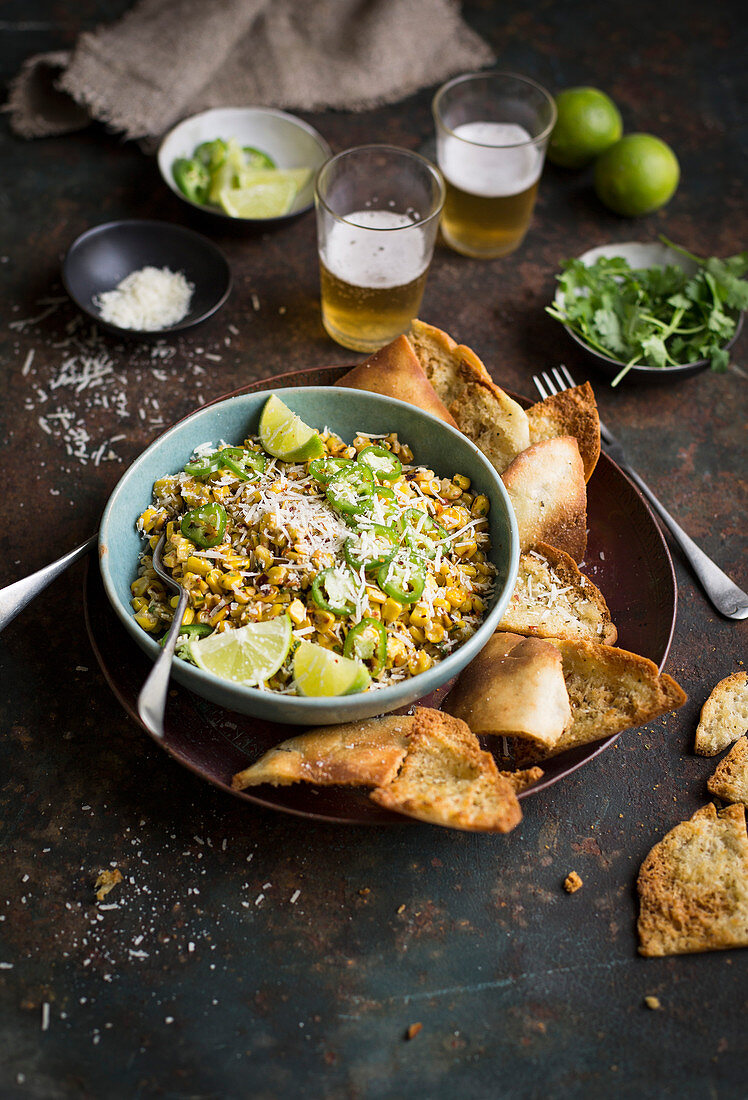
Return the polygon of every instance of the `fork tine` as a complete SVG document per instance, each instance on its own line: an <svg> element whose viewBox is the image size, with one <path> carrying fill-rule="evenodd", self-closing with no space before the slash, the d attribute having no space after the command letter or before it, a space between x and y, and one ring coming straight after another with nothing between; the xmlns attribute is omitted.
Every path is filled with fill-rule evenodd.
<svg viewBox="0 0 748 1100"><path fill-rule="evenodd" d="M570 373L565 364L561 364L559 369L563 374L570 388L575 388L577 384L576 383Z"/></svg>
<svg viewBox="0 0 748 1100"><path fill-rule="evenodd" d="M556 385L551 377L547 371L543 373L542 377L550 395L555 395L557 391Z"/></svg>
<svg viewBox="0 0 748 1100"><path fill-rule="evenodd" d="M541 399L545 400L548 396L543 385L542 381L538 375L533 375L533 382L536 388L540 395Z"/></svg>
<svg viewBox="0 0 748 1100"><path fill-rule="evenodd" d="M558 387L558 391L561 392L569 388L566 381L560 372L558 368L553 368L553 375L556 381Z"/></svg>

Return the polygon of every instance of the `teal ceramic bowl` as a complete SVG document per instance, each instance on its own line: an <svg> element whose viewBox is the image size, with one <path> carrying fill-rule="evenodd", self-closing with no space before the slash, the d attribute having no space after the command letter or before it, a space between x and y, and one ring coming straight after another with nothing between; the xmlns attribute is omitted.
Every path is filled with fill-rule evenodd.
<svg viewBox="0 0 748 1100"><path fill-rule="evenodd" d="M518 568L519 546L516 522L509 498L496 470L467 438L438 419L403 402L367 392L322 386L282 389L282 400L309 424L319 428L326 426L350 442L359 430L380 434L394 431L413 448L415 462L433 469L439 477L462 473L470 477L475 489L489 497L490 559L497 568L497 582L485 619L476 633L457 650L425 672L390 687L336 698L293 697L231 683L175 658L171 674L182 685L211 702L230 710L279 723L310 726L352 721L395 710L429 694L454 677L477 654L497 627L512 594ZM103 515L99 539L99 560L104 586L115 613L140 648L154 661L161 649L135 622L130 604L130 585L137 575L138 558L144 544L135 527L137 518L151 501L153 481L181 469L199 444L237 443L257 432L261 411L272 390L236 396L201 409L169 429L133 463L113 491Z"/></svg>

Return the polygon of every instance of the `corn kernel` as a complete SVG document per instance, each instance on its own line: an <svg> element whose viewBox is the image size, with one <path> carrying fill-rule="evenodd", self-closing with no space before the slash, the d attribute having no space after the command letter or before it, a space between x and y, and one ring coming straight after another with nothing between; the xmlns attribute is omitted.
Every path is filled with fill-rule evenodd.
<svg viewBox="0 0 748 1100"><path fill-rule="evenodd" d="M427 607L422 604L416 604L409 616L409 622L410 626L422 629L426 627L429 621L429 612Z"/></svg>
<svg viewBox="0 0 748 1100"><path fill-rule="evenodd" d="M408 661L408 667L411 674L415 675L425 671L432 666L432 659L425 651L420 653L411 655Z"/></svg>
<svg viewBox="0 0 748 1100"><path fill-rule="evenodd" d="M144 608L148 608L149 600L142 596L138 596L131 599L131 605L134 611L138 612Z"/></svg>
<svg viewBox="0 0 748 1100"><path fill-rule="evenodd" d="M147 590L149 583L149 577L144 575L137 578L130 586L133 596L144 596Z"/></svg>
<svg viewBox="0 0 748 1100"><path fill-rule="evenodd" d="M134 618L138 625L148 632L152 632L158 627L159 621L157 617L150 612L146 607L135 613Z"/></svg>
<svg viewBox="0 0 748 1100"><path fill-rule="evenodd" d="M473 595L471 599L472 610L479 613L483 613L486 609L486 603L481 597Z"/></svg>
<svg viewBox="0 0 748 1100"><path fill-rule="evenodd" d="M385 623L391 623L397 620L404 609L402 604L391 598L387 598L382 607L382 618Z"/></svg>
<svg viewBox="0 0 748 1100"><path fill-rule="evenodd" d="M294 599L288 606L288 613L293 623L298 626L302 624L306 618L306 608L300 599Z"/></svg>
<svg viewBox="0 0 748 1100"><path fill-rule="evenodd" d="M434 643L438 643L444 640L445 634L446 633L444 627L441 623L433 623L425 628L424 633L427 641Z"/></svg>
<svg viewBox="0 0 748 1100"><path fill-rule="evenodd" d="M265 546L258 546L255 551L255 558L258 564L261 568L265 569L272 565L274 558L272 553Z"/></svg>
<svg viewBox="0 0 748 1100"><path fill-rule="evenodd" d="M187 607L183 615L182 621L182 625L191 625L194 621L194 612L191 607Z"/></svg>
<svg viewBox="0 0 748 1100"><path fill-rule="evenodd" d="M211 562L206 559L200 558L192 554L187 560L185 564L186 568L189 572L198 574L204 577L209 573L212 567Z"/></svg>
<svg viewBox="0 0 748 1100"><path fill-rule="evenodd" d="M413 641L418 645L423 645L425 642L425 635L423 629L417 626L411 625L409 628L409 632Z"/></svg>
<svg viewBox="0 0 748 1100"><path fill-rule="evenodd" d="M211 591L217 594L221 594L222 590L221 582L222 574L220 570L214 568L209 571L205 578Z"/></svg>
<svg viewBox="0 0 748 1100"><path fill-rule="evenodd" d="M227 606L223 606L213 613L208 620L209 624L214 627L226 617L229 610Z"/></svg>
<svg viewBox="0 0 748 1100"><path fill-rule="evenodd" d="M490 507L490 503L487 496L483 494L479 494L475 498L471 507L471 513L474 517L485 516L488 514Z"/></svg>
<svg viewBox="0 0 748 1100"><path fill-rule="evenodd" d="M463 491L470 489L471 483L471 479L465 475L457 474L453 476L453 482Z"/></svg>
<svg viewBox="0 0 748 1100"><path fill-rule="evenodd" d="M267 571L268 579L271 584L278 585L283 583L287 575L288 571L285 566L273 566Z"/></svg>

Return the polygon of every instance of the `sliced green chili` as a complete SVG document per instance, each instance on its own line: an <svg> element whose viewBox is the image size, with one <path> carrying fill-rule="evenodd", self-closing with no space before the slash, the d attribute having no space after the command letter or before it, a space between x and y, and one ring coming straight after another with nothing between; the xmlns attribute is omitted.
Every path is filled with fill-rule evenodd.
<svg viewBox="0 0 748 1100"><path fill-rule="evenodd" d="M359 570L362 566L368 570L378 568L391 557L398 544L398 535L396 530L377 523L372 523L366 526L358 528L358 534L349 537L344 544L344 555L349 565L354 569Z"/></svg>
<svg viewBox="0 0 748 1100"><path fill-rule="evenodd" d="M317 574L312 583L311 594L313 600L318 607L339 617L352 614L355 609L355 584L354 580L349 572L338 567L330 567Z"/></svg>
<svg viewBox="0 0 748 1100"><path fill-rule="evenodd" d="M411 604L419 599L424 589L426 576L423 563L410 550L400 550L380 567L377 577L377 581L382 591L398 602L405 604Z"/></svg>
<svg viewBox="0 0 748 1100"><path fill-rule="evenodd" d="M207 636L212 633L214 628L208 624L197 622L198 623L184 624L180 627L179 636L184 636L201 638ZM163 647L169 632L161 639L159 644Z"/></svg>
<svg viewBox="0 0 748 1100"><path fill-rule="evenodd" d="M175 182L185 197L194 202L204 203L207 199L211 181L209 172L205 165L195 158L179 158L174 162L172 170Z"/></svg>
<svg viewBox="0 0 748 1100"><path fill-rule="evenodd" d="M368 617L363 619L347 633L342 654L347 658L358 659L368 664L371 675L377 675L385 666L387 651L387 635L385 626L381 621Z"/></svg>
<svg viewBox="0 0 748 1100"><path fill-rule="evenodd" d="M211 548L220 543L226 528L227 514L223 506L216 502L211 502L187 512L181 522L181 531L184 536L202 548Z"/></svg>
<svg viewBox="0 0 748 1100"><path fill-rule="evenodd" d="M436 556L439 545L445 550L449 550L449 542L447 530L428 514L416 508L407 508L397 520L397 526L407 546L432 560Z"/></svg>
<svg viewBox="0 0 748 1100"><path fill-rule="evenodd" d="M352 463L350 467L342 469L331 478L326 488L326 496L330 503L344 514L351 515L357 515L366 511L370 503L374 484L374 477L372 471L366 466Z"/></svg>
<svg viewBox="0 0 748 1100"><path fill-rule="evenodd" d="M368 466L378 478L388 481L396 480L402 474L402 464L398 457L386 448L374 445L363 448L357 458L358 462Z"/></svg>
<svg viewBox="0 0 748 1100"><path fill-rule="evenodd" d="M349 459L341 457L326 456L326 457L312 461L309 468L311 475L321 484L326 487L334 476L346 467L354 465Z"/></svg>
<svg viewBox="0 0 748 1100"><path fill-rule="evenodd" d="M220 465L228 469L243 481L253 480L266 469L267 461L265 455L259 452L230 446L219 451L216 455Z"/></svg>

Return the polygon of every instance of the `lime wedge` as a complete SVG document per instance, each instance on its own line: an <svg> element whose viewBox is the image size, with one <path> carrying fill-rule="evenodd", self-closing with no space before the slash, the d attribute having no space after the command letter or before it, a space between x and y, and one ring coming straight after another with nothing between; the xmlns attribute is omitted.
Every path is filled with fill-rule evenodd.
<svg viewBox="0 0 748 1100"><path fill-rule="evenodd" d="M364 690L370 682L370 676L362 662L341 656L321 646L303 640L294 654L293 670L296 687L303 696L340 696Z"/></svg>
<svg viewBox="0 0 748 1100"><path fill-rule="evenodd" d="M324 453L324 444L316 431L308 426L279 399L274 393L266 402L260 418L259 431L260 440L264 449L273 456L285 461L300 462L319 457Z"/></svg>
<svg viewBox="0 0 748 1100"><path fill-rule="evenodd" d="M292 637L292 625L289 616L285 614L265 622L251 623L237 629L213 634L202 639L193 638L184 646L197 666L224 679L249 686L265 681L277 672L288 654Z"/></svg>
<svg viewBox="0 0 748 1100"><path fill-rule="evenodd" d="M239 187L233 186L233 179L221 187L218 200L224 211L234 217L253 219L264 219L283 216L290 210L300 189L309 179L310 173L309 169L275 170L264 168L244 168L235 174Z"/></svg>

